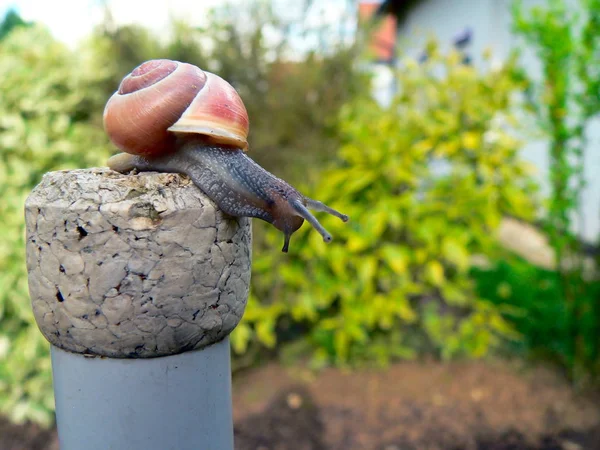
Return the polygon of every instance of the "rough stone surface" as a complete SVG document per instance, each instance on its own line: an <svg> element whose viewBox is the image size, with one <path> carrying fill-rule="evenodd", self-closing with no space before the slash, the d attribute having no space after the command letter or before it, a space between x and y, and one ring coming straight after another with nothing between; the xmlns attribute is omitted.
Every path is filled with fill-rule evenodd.
<svg viewBox="0 0 600 450"><path fill-rule="evenodd" d="M241 319L248 297L251 257L251 228L249 219L225 216L188 178L174 174L144 173L125 175L103 168L48 173L27 199L25 207L27 230L27 264L32 305L37 323L45 337L53 344L68 351L112 357L134 358L163 356L201 348L222 339L232 331Z"/></svg>

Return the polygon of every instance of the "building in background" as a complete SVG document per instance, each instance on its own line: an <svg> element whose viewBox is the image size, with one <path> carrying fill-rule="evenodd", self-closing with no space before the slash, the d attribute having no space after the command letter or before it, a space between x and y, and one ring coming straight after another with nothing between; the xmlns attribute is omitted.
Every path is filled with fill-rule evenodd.
<svg viewBox="0 0 600 450"><path fill-rule="evenodd" d="M372 1L360 1L358 7L358 19L360 24L373 24L374 28L372 32L368 47L371 54L377 64L395 64L397 33L397 21L395 16L391 14L383 14L376 17L377 13L383 4L379 1L370 0Z"/></svg>
<svg viewBox="0 0 600 450"><path fill-rule="evenodd" d="M378 14L382 4L381 1L373 0L368 1L360 1L358 4L358 22L362 29L368 29L371 33L368 45L369 56L372 58L370 64L374 75L373 82L373 94L379 103L384 105L388 105L392 97L395 90L395 82L393 74L393 69L397 61L396 57L398 28L396 17L391 14Z"/></svg>
<svg viewBox="0 0 600 450"><path fill-rule="evenodd" d="M359 1L359 11L362 18L375 14L394 17L397 30L395 40L396 48L391 55L407 55L419 60L426 58L423 49L428 36L435 34L443 50L458 48L465 54L465 63L482 66L484 50L491 49L493 56L492 63L501 64L514 47L523 45L511 32L511 0L383 0L378 1ZM588 128L588 146L585 156L585 174L587 185L582 194L583 223L577 223L577 229L584 240L596 243L600 234L600 118L595 118ZM549 194L549 170L548 141L541 141L530 142L523 148L522 157L531 162L538 168L543 194ZM393 78L389 69L387 78L379 62L375 62L376 81L375 86L375 96L384 104L388 104L394 91ZM533 53L522 47L522 66L534 77L541 72L541 65ZM540 4L539 0L523 0L525 5Z"/></svg>

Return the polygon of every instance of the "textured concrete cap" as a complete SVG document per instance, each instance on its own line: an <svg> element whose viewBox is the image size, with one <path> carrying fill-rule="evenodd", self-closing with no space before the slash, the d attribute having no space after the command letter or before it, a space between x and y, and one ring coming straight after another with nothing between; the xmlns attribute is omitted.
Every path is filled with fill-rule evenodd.
<svg viewBox="0 0 600 450"><path fill-rule="evenodd" d="M144 173L136 175L122 175L106 168L47 173L27 199L25 207L27 230L27 263L30 293L35 318L44 336L53 344L68 351L122 358L155 357L201 348L224 338L235 328L242 316L248 296L251 258L251 228L249 218L232 218L223 214L188 178L174 174Z"/></svg>

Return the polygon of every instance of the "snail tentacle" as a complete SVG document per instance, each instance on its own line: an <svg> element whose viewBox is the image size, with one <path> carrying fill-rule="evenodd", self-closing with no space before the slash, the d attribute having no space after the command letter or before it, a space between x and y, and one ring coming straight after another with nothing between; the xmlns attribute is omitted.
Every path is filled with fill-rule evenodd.
<svg viewBox="0 0 600 450"><path fill-rule="evenodd" d="M308 198L306 198L306 206L314 211L325 212L330 214L341 219L342 221L346 222L350 219L347 215L343 214L332 208L319 201Z"/></svg>
<svg viewBox="0 0 600 450"><path fill-rule="evenodd" d="M327 232L327 231L299 200L295 199L290 202L292 206L297 213L299 215L313 226L313 228L319 232L322 235L324 242L331 242L332 238L331 234Z"/></svg>

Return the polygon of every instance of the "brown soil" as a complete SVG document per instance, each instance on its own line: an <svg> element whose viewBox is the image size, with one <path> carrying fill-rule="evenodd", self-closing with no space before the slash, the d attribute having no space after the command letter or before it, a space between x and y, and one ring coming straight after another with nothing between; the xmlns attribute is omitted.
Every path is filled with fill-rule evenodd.
<svg viewBox="0 0 600 450"><path fill-rule="evenodd" d="M347 372L335 369L329 369L317 375L298 369L287 369L275 364L246 372L234 378L234 414L237 450L463 450L573 450L600 449L600 402L594 401L595 395L576 395L566 382L552 372L541 368L527 369L506 363L458 363L444 364L430 363L402 363L383 371L367 371ZM56 436L32 426L16 427L0 422L0 450L57 450Z"/></svg>

